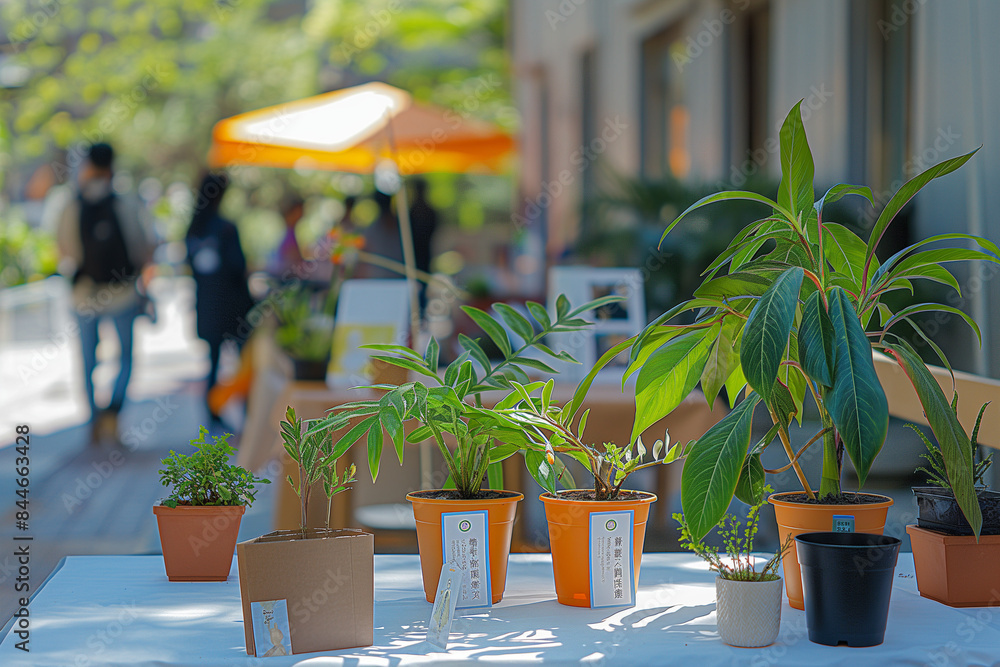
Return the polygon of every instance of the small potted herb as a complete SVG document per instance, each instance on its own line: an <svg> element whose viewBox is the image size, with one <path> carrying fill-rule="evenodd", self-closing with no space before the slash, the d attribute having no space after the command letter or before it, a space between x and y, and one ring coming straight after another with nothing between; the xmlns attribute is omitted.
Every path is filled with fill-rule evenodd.
<svg viewBox="0 0 1000 667"><path fill-rule="evenodd" d="M758 560L753 554L753 542L757 532L760 510L767 502L762 500L750 507L745 524L727 513L716 527L724 545L724 556L719 554L719 549L704 543L702 538L693 536L682 514L676 513L672 516L680 525L680 544L707 562L711 570L718 573L716 580L717 606L717 624L721 640L728 645L744 648L764 647L773 643L779 631L782 599L782 583L778 570L782 558L791 546L790 539L785 541L779 550L758 569Z"/></svg>
<svg viewBox="0 0 1000 667"><path fill-rule="evenodd" d="M284 449L297 466L298 479L286 478L300 500L301 524L298 530L278 531L238 544L237 549L247 653L254 656L263 653L255 644L254 626L262 621L254 612L255 605L286 600L291 651L295 654L367 646L373 643L374 563L374 543L372 535L356 529L331 529L329 525L329 504L333 496L350 488L356 469L353 464L346 466L342 473L337 472L338 460L343 452L334 448L330 432L298 417L293 408L288 407L280 428ZM316 489L321 489L327 506L323 527L307 526L308 506Z"/></svg>
<svg viewBox="0 0 1000 667"><path fill-rule="evenodd" d="M504 490L500 462L517 452L524 443L523 434L509 428L509 421L498 418L498 408L505 407L505 398L493 408L484 403L484 395L501 389L511 393L517 382L529 383L527 368L554 374L556 370L532 354L534 350L561 361L575 361L566 352L552 352L542 341L547 334L576 331L591 325L579 315L620 297L603 297L573 310L565 297L559 297L556 318L550 318L544 307L531 301L526 305L538 327L506 303L492 306L502 322L522 340L515 346L500 321L484 311L464 305L463 311L483 330L503 356L496 363L489 358L478 341L460 333L459 341L465 352L442 370L439 366L439 345L432 337L423 355L400 345L366 345L378 353L373 358L416 374L421 380L399 384L379 384L372 388L387 392L377 400L358 401L336 407L320 427L342 432L335 447L342 452L364 437L373 482L377 477L384 437L387 432L401 463L405 444L432 440L446 463L449 475L448 488L418 491L407 495L414 512L426 600L433 603L443 561L442 516L459 512L486 513L487 558L475 559L488 568L471 567L488 574L491 603L500 602L505 587L507 564L516 506L524 495ZM403 425L412 420L417 427L407 433Z"/></svg>
<svg viewBox="0 0 1000 667"><path fill-rule="evenodd" d="M255 499L255 485L270 481L258 478L244 468L228 463L235 450L227 443L231 435L213 436L209 443L207 429L201 425L198 439L190 440L196 451L190 454L180 454L172 450L167 458L163 459L159 474L161 483L171 489L171 494L153 509L157 520L166 571L169 581L225 581L229 573L242 515Z"/></svg>
<svg viewBox="0 0 1000 667"><path fill-rule="evenodd" d="M963 442L956 456L949 455L913 425L907 425L919 434L927 449L924 458L929 466L916 469L927 475L930 486L912 488L918 503L917 525L909 525L906 529L911 539L918 588L921 595L954 607L987 606L995 603L996 592L1000 587L1000 494L986 488L983 479L992 462L992 456L977 457L977 441L980 423L988 402L980 409L970 439ZM973 524L976 519L968 517L956 498L959 492L953 480L957 477L972 477L981 517L981 532L976 536ZM957 413L957 394L950 407Z"/></svg>

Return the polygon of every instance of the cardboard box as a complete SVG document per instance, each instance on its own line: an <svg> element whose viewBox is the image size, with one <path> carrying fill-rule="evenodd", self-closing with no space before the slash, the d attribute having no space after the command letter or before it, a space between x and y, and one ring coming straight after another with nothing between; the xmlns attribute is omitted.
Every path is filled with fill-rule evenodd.
<svg viewBox="0 0 1000 667"><path fill-rule="evenodd" d="M271 533L237 545L238 570L244 622L247 654L256 655L250 603L286 599L292 652L296 654L369 646L373 644L374 566L374 536L357 529L329 530L309 530L304 540L301 531L282 531Z"/></svg>

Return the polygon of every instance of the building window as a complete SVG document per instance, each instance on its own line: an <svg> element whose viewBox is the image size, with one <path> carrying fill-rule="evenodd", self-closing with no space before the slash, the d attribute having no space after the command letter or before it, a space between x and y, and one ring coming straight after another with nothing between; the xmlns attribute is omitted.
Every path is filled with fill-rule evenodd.
<svg viewBox="0 0 1000 667"><path fill-rule="evenodd" d="M680 179L686 178L690 171L690 149L689 142L690 120L684 97L686 70L685 44L681 38L679 25L675 25L648 39L642 44L642 65L643 75L642 98L642 119L643 139L641 151L643 173L646 177L659 178L670 176Z"/></svg>

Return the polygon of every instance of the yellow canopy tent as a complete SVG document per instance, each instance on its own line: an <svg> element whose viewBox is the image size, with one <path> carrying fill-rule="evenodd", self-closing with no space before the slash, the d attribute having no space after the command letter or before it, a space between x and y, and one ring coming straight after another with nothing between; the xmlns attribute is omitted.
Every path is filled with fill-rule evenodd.
<svg viewBox="0 0 1000 667"><path fill-rule="evenodd" d="M392 162L401 175L434 172L497 172L502 170L515 150L514 139L501 129L488 123L469 118L458 112L415 102L409 93L384 83L374 82L237 115L218 122L214 128L209 163L213 168L242 165L371 173L382 163ZM412 242L405 188L400 187L397 203L407 279L411 289L411 326L414 343L419 325Z"/></svg>

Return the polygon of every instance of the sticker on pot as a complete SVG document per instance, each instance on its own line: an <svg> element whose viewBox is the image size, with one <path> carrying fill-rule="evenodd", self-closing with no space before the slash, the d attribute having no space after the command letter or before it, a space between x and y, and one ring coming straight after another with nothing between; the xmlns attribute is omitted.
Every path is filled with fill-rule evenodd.
<svg viewBox="0 0 1000 667"><path fill-rule="evenodd" d="M855 517L852 515L834 515L832 518L832 532L855 532Z"/></svg>
<svg viewBox="0 0 1000 667"><path fill-rule="evenodd" d="M635 597L635 584L633 568L633 533L634 511L626 511L594 512L590 513L590 589L591 607L633 606Z"/></svg>
<svg viewBox="0 0 1000 667"><path fill-rule="evenodd" d="M442 567L426 639L427 642L443 651L447 650L447 645L450 634L458 597L458 592L464 579L464 572L453 565L445 563Z"/></svg>
<svg viewBox="0 0 1000 667"><path fill-rule="evenodd" d="M287 604L285 599L278 600L251 602L251 614L256 657L263 657L286 656L292 655Z"/></svg>
<svg viewBox="0 0 1000 667"><path fill-rule="evenodd" d="M442 539L442 557L444 563L451 564L464 572L463 584L457 603L457 608L489 607L492 603L487 522L488 511L441 513Z"/></svg>

